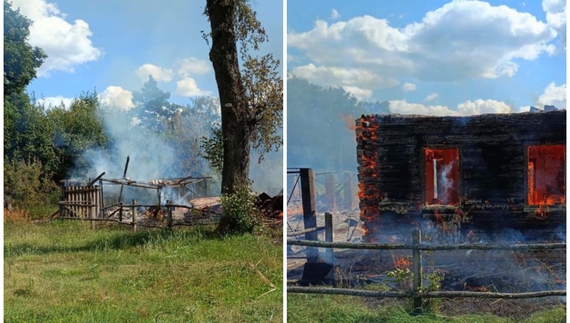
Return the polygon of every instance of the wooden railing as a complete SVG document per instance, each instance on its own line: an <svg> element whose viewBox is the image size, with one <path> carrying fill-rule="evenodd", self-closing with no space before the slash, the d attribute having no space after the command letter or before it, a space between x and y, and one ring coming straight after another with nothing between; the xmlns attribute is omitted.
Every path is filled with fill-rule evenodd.
<svg viewBox="0 0 570 323"><path fill-rule="evenodd" d="M498 244L461 244L457 245L439 244L425 244L421 242L420 230L415 229L412 233L412 244L387 244L365 243L332 242L332 234L325 242L305 240L287 239L287 244L308 247L327 248L327 253L332 254L333 248L346 249L389 250L412 250L413 274L413 280L412 291L407 292L399 291L384 291L386 292L340 288L288 286L287 293L327 294L356 296L380 298L385 297L402 297L413 298L414 307L417 311L421 308L422 298L456 298L460 297L479 298L503 298L507 299L532 298L554 296L566 296L566 290L550 290L534 292L512 293L457 291L422 291L422 251L461 250L509 250L513 251L565 249L567 243L527 244L502 245ZM303 231L309 231L317 230L317 227Z"/></svg>

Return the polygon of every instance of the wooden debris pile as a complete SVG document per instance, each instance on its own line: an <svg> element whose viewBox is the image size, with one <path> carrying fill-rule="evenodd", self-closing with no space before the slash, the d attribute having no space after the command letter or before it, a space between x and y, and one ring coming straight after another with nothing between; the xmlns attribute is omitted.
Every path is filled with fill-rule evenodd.
<svg viewBox="0 0 570 323"><path fill-rule="evenodd" d="M280 225L283 220L283 189L278 194L272 197L264 192L257 196L257 200L255 205L256 209L260 211L263 217L264 223L270 225Z"/></svg>

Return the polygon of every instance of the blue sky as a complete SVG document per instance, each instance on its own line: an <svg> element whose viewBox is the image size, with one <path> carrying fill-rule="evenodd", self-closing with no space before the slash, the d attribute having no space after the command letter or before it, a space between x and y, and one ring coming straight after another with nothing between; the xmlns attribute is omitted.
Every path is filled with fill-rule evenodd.
<svg viewBox="0 0 570 323"><path fill-rule="evenodd" d="M389 2L367 1L310 1L288 0L287 36L288 74L302 77L322 86L340 86L360 100L375 101L389 101L393 112L407 114L464 115L497 112L512 112L527 111L530 105L541 108L546 104L552 104L559 108L566 108L566 5L564 0L524 1L394 1Z"/></svg>
<svg viewBox="0 0 570 323"><path fill-rule="evenodd" d="M13 7L21 7L21 13L35 21L30 31L30 43L44 49L50 57L39 70L38 76L28 87L29 92L35 92L37 98L45 98L47 103L58 104L62 99L66 102L83 92L96 89L105 103L127 108L131 105L130 96L133 91L138 91L151 73L157 80L159 88L172 93L171 102L185 104L193 96L210 95L217 96L217 89L211 64L208 57L209 47L202 38L201 31L209 32L209 23L203 13L206 1L173 0L169 1L131 0L113 1L109 0L91 1L61 0L12 0ZM254 10L258 11L258 17L269 36L269 42L262 47L261 53L272 52L279 59L283 59L283 6L281 1L252 1Z"/></svg>

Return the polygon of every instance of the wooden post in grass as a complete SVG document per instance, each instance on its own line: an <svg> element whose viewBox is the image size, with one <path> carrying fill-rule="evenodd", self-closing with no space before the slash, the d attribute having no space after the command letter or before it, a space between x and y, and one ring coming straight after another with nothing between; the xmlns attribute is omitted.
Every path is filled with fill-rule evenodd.
<svg viewBox="0 0 570 323"><path fill-rule="evenodd" d="M123 210L123 204L122 200L119 204L119 222L122 222Z"/></svg>
<svg viewBox="0 0 570 323"><path fill-rule="evenodd" d="M137 230L136 219L136 201L134 198L132 201L132 227L134 232L138 231Z"/></svg>
<svg viewBox="0 0 570 323"><path fill-rule="evenodd" d="M172 217L172 212L171 201L169 200L166 201L167 211L167 226L170 230L172 227L173 220Z"/></svg>
<svg viewBox="0 0 570 323"><path fill-rule="evenodd" d="M333 242L333 227L332 214L327 212L325 214L325 241L328 242ZM326 255L326 262L332 264L333 264L334 253L334 249L332 248L326 248L325 257Z"/></svg>
<svg viewBox="0 0 570 323"><path fill-rule="evenodd" d="M96 208L93 203L94 203L92 199L89 199L88 201L89 205L87 209L89 210L89 216L92 220L93 219L95 218ZM91 220L90 223L91 229L94 229L95 227L95 221Z"/></svg>
<svg viewBox="0 0 570 323"><path fill-rule="evenodd" d="M422 282L422 264L421 250L414 248L413 251L412 262L413 260L413 290L416 294L421 290ZM421 314L422 308L422 297L413 297L413 314ZM412 233L412 242L415 247L419 246L421 242L421 235L420 230L414 229Z"/></svg>

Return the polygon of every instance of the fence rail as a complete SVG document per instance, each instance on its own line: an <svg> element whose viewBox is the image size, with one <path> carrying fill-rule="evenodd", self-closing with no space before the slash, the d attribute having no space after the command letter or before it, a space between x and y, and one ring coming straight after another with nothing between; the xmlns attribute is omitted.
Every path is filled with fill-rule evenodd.
<svg viewBox="0 0 570 323"><path fill-rule="evenodd" d="M412 292L387 292L371 291L354 289L287 286L287 293L325 294L370 297L392 297L413 298L414 309L416 313L421 311L422 298L501 298L510 299L533 298L555 296L566 296L566 290L551 290L535 292L511 293L489 292L459 291L422 291L422 251L463 250L536 250L565 249L567 243L527 244L502 245L498 244L464 244L454 245L422 243L420 230L415 229L412 233L412 243L400 244L350 243L340 242L332 242L331 236L327 237L327 242L320 241L287 239L287 244L300 246L326 248L330 260L334 248L345 249L390 250L412 250L413 275ZM317 227L306 229L300 232L317 230ZM330 218L330 214L326 212L325 217ZM333 226L329 222L328 226Z"/></svg>
<svg viewBox="0 0 570 323"><path fill-rule="evenodd" d="M466 298L499 298L514 299L531 298L555 296L566 296L566 290L554 290L534 292L512 293L481 292L467 291L448 291L416 292L397 292L391 291L385 292L362 290L355 289L337 288L305 287L293 286L287 286L287 293L327 294L338 295L356 296L382 298L380 297L402 297L415 298L419 297L428 298L457 298L461 297Z"/></svg>
<svg viewBox="0 0 570 323"><path fill-rule="evenodd" d="M435 244L420 244L416 245L412 244L386 244L364 243L325 242L321 241L287 239L287 244L292 245L325 248L352 249L385 250L420 250L424 251L449 250L511 250L511 251L532 249L537 250L562 249L566 248L566 243L529 244L502 245L498 244L461 244L457 245ZM316 229L307 229L307 231L312 231ZM304 232L304 230L298 232Z"/></svg>

